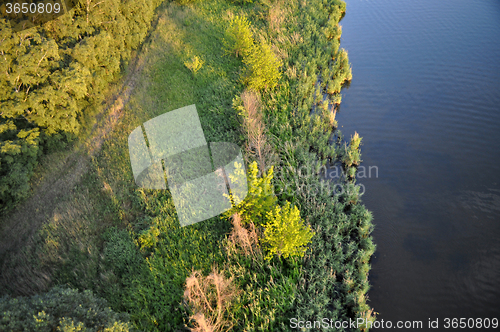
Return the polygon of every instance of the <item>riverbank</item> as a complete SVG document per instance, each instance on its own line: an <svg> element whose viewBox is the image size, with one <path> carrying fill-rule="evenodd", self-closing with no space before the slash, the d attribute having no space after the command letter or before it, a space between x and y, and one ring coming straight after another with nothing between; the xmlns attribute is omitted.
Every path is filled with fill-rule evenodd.
<svg viewBox="0 0 500 332"><path fill-rule="evenodd" d="M123 107L123 114L92 159L88 170L46 221L30 250L30 264L40 273L50 271L49 285L59 284L92 291L107 300L114 311L129 313L133 326L142 331L172 331L192 325L190 308L184 305L186 281L194 269L206 277L216 265L227 275L232 275L235 288L240 290L227 311L227 318L235 331L289 331L291 318L313 321L325 317L341 320L361 318L374 319L367 303L369 261L374 249L370 234L372 229L371 215L361 203L354 180L343 179L342 185L346 189L341 196L324 190L318 194L312 189L324 186L317 169L303 174L297 171L304 165L325 165L328 161L340 160L345 153L343 137L328 114L323 95L327 93L331 104L339 102L341 86L351 78L347 53L339 47L340 30L339 21L345 10L345 3L337 1L288 1L240 5L221 0L212 0L183 5L165 3L150 42L145 49L144 63L128 102ZM235 101L249 85L243 78L247 64L236 56L226 54L224 41L229 23L236 16L247 16L256 43L264 39L281 63L281 76L274 87L263 88L260 92L261 109L269 150L266 159L247 150L247 162L258 161L263 174L273 167L278 170L273 181L278 203L284 205L286 200L299 208L301 218L315 232L304 258L293 259L277 257L267 260L262 256L246 256L240 253L230 259L228 240L233 229L228 218L221 216L186 227L179 227L169 191L144 190L136 187L132 177L127 150L127 133L151 118L186 105L196 104L207 141L225 141L248 147L252 140L241 124L244 120L238 113ZM195 57L202 60L202 66L195 71L189 65ZM326 113L310 115L310 110L316 105ZM319 74L323 78L320 91L316 85ZM338 139L330 145L332 135Z"/></svg>

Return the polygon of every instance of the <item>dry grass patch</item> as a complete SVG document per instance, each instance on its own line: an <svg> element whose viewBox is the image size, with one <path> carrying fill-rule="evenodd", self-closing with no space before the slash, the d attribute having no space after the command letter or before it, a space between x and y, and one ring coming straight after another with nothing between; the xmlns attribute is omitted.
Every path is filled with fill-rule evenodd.
<svg viewBox="0 0 500 332"><path fill-rule="evenodd" d="M243 117L243 126L247 139L247 143L246 148L248 155L254 156L258 160L260 173L264 174L266 169L275 160L275 155L266 135L266 128L262 113L262 104L259 94L250 90L245 90L240 97L242 105L239 108L240 112Z"/></svg>
<svg viewBox="0 0 500 332"><path fill-rule="evenodd" d="M232 278L227 278L214 267L211 274L205 277L198 271L193 271L191 275L186 279L186 285L184 295L184 299L193 313L190 317L191 321L194 326L190 330L194 332L210 332L227 331L231 330L233 326L227 314L227 310L230 306L232 301L239 292L232 282Z"/></svg>
<svg viewBox="0 0 500 332"><path fill-rule="evenodd" d="M295 80L297 77L297 70L295 66L287 67L286 72L285 72L287 76L290 80Z"/></svg>
<svg viewBox="0 0 500 332"><path fill-rule="evenodd" d="M285 9L282 1L276 1L269 9L267 17L269 28L272 32L276 32L277 33L281 31L282 25L289 11L286 7Z"/></svg>
<svg viewBox="0 0 500 332"><path fill-rule="evenodd" d="M242 226L241 221L241 216L236 212L232 217L232 222L233 228L228 238L228 242L227 247L228 253L236 252L240 251L246 256L252 255L254 257L261 254L261 249L258 243L258 236L257 231L255 226L251 221L248 225L248 229Z"/></svg>

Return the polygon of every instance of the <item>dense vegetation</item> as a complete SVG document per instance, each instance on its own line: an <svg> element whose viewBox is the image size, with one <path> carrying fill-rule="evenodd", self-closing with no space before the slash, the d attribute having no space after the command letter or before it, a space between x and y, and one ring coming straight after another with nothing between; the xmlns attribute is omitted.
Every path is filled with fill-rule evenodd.
<svg viewBox="0 0 500 332"><path fill-rule="evenodd" d="M357 135L346 143L334 120L342 85L352 77L346 51L340 48L340 20L346 10L342 0L276 1L183 0L162 5L153 39L143 48L150 53L145 70L117 128L110 134L86 177L63 206L76 212L50 219L38 233L34 246L25 248L31 258L25 263L50 275L50 285L63 284L82 289L89 289L106 300L113 311L127 313L133 327L141 331L172 331L189 328L193 331L288 331L291 317L303 320L374 318L367 302L369 260L375 249L371 238L372 216L361 203L356 181L356 169L360 162L361 138ZM26 81L14 81L1 87L15 96L4 99L15 106L23 102L12 90L16 84L25 96L41 94L45 91L66 92L65 104L44 102L30 106L42 109L8 107L11 117L3 116L2 157L3 204L25 196L30 172L42 145L46 150L54 137L77 135L82 110L98 104L107 83L114 78L130 55L130 50L143 40L157 2L106 2L112 17L90 19L92 29L87 24L87 5L83 2L75 12L81 23L65 28L63 16L60 24L48 24L38 32L41 41L54 46L54 55L39 62L46 72L46 80L31 84ZM186 227L180 227L169 191L139 189L134 185L127 153L127 133L154 116L190 104L196 104L207 141L233 142L245 148L249 194L237 207L226 214ZM326 163L342 165L347 173L334 185L319 179ZM81 320L66 311L50 322L57 325L59 317L70 317L76 326ZM27 69L11 59L7 68ZM116 21L117 30L105 24L106 20ZM37 44L23 53L38 52ZM57 288L49 296L59 296L61 289ZM36 64L33 76L41 80L38 71ZM127 26L140 26L135 34ZM22 144L31 144L33 150L22 148ZM31 310L41 312L34 303ZM74 85L82 89L64 89Z"/></svg>
<svg viewBox="0 0 500 332"><path fill-rule="evenodd" d="M128 319L127 314L119 314L112 311L107 305L106 301L96 297L89 291L79 292L74 290L55 287L45 294L33 296L29 298L13 298L5 297L0 299L0 330L5 331L26 331L41 332L45 331L88 332L104 331L109 332L128 332L131 328L130 324L123 321Z"/></svg>
<svg viewBox="0 0 500 332"><path fill-rule="evenodd" d="M80 0L72 11L40 27L14 32L5 18L0 20L0 104L1 110L0 115L0 209L8 208L28 194L30 177L41 153L60 143L66 142L79 134L83 112L93 112L92 108L100 104L109 83L115 79L129 59L132 49L137 48L147 35L155 8L163 1L159 0L110 1Z"/></svg>
<svg viewBox="0 0 500 332"><path fill-rule="evenodd" d="M325 183L320 181L319 174L323 165L342 159L346 151L359 150L358 140L348 148L343 145L341 132L333 128L330 114L335 112L335 106L340 100L340 90L343 83L352 77L345 50L339 48L341 28L338 24L345 10L345 3L338 1L309 1L304 7L299 2L295 8L297 22L286 27L289 32L298 33L302 42L288 50L287 68L290 79L281 84L277 90L269 94L266 100L270 131L276 136L283 163L277 185L284 189L282 196L297 204L316 233L311 245L311 250L304 261L293 311L289 316L313 320L319 317L328 317L334 320L342 320L348 317L370 317L372 312L367 305L365 296L369 286L367 278L370 258L375 249L370 236L372 216L359 201L359 191L355 185L355 178L340 180L342 191L337 194L325 188ZM335 144L329 144L333 135Z"/></svg>

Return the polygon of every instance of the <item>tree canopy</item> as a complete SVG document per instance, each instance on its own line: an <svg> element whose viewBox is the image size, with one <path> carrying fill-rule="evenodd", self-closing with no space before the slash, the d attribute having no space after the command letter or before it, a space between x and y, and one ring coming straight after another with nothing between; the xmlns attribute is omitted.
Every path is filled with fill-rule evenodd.
<svg viewBox="0 0 500 332"><path fill-rule="evenodd" d="M66 14L41 26L16 32L4 18L0 20L0 204L0 210L25 197L29 189L29 180L39 156L45 150L47 141L65 139L78 134L81 125L80 120L83 112L89 112L93 105L98 105L109 82L116 78L124 64L129 60L132 49L137 48L146 36L153 17L154 10L163 1L159 0L117 1L79 0L75 7Z"/></svg>

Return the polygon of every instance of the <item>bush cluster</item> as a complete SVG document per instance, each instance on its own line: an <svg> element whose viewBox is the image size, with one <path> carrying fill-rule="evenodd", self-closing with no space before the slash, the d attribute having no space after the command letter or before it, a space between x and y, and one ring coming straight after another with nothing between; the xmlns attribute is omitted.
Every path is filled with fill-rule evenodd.
<svg viewBox="0 0 500 332"><path fill-rule="evenodd" d="M255 161L249 165L246 177L240 175L244 172L241 164L235 164L235 176L231 176L231 180L239 185L238 181L246 178L248 185L248 191L246 196L243 200L241 195L233 192L230 196L231 201L237 206L226 212L226 216L230 217L236 213L240 216L244 225L251 222L260 227L264 225L267 212L272 210L275 206L277 201L272 184L273 174L272 166L266 173L259 176L259 170Z"/></svg>
<svg viewBox="0 0 500 332"><path fill-rule="evenodd" d="M293 256L303 257L305 253L313 235L309 225L305 226L300 216L300 212L296 206L291 207L289 201L283 207L277 206L273 210L268 212L267 217L268 221L264 227L264 231L263 242L268 246L269 251L265 259L270 259L275 255L286 258Z"/></svg>
<svg viewBox="0 0 500 332"><path fill-rule="evenodd" d="M250 88L257 91L275 88L281 76L279 69L281 65L281 61L276 56L273 52L269 43L262 39L260 43L254 44L249 53L242 61L247 65L248 74L245 80Z"/></svg>
<svg viewBox="0 0 500 332"><path fill-rule="evenodd" d="M243 225L248 224L253 224L262 229L263 235L261 239L267 250L266 259L270 260L275 256L287 258L295 256L299 257L303 256L313 235L309 226L306 226L300 216L300 212L296 206L291 207L290 202L286 202L283 207L277 204L277 199L274 193L274 189L271 184L273 177L273 170L272 166L262 177L258 176L258 169L257 162L253 161L248 167L247 177L248 185L248 194L242 202L238 196L231 193L230 197L233 203L238 204L227 212L225 216L231 216L238 215L241 219ZM242 165L235 163L236 172L241 171ZM232 181L244 178L239 176L236 178L231 178Z"/></svg>
<svg viewBox="0 0 500 332"><path fill-rule="evenodd" d="M250 89L257 91L271 89L277 85L281 75L279 68L281 67L282 63L276 56L272 50L270 44L262 37L259 43L255 43L251 30L250 22L244 17L236 16L231 21L229 26L226 31L224 42L227 53L233 53L237 56L241 55L246 66L246 73L243 81L247 84Z"/></svg>

